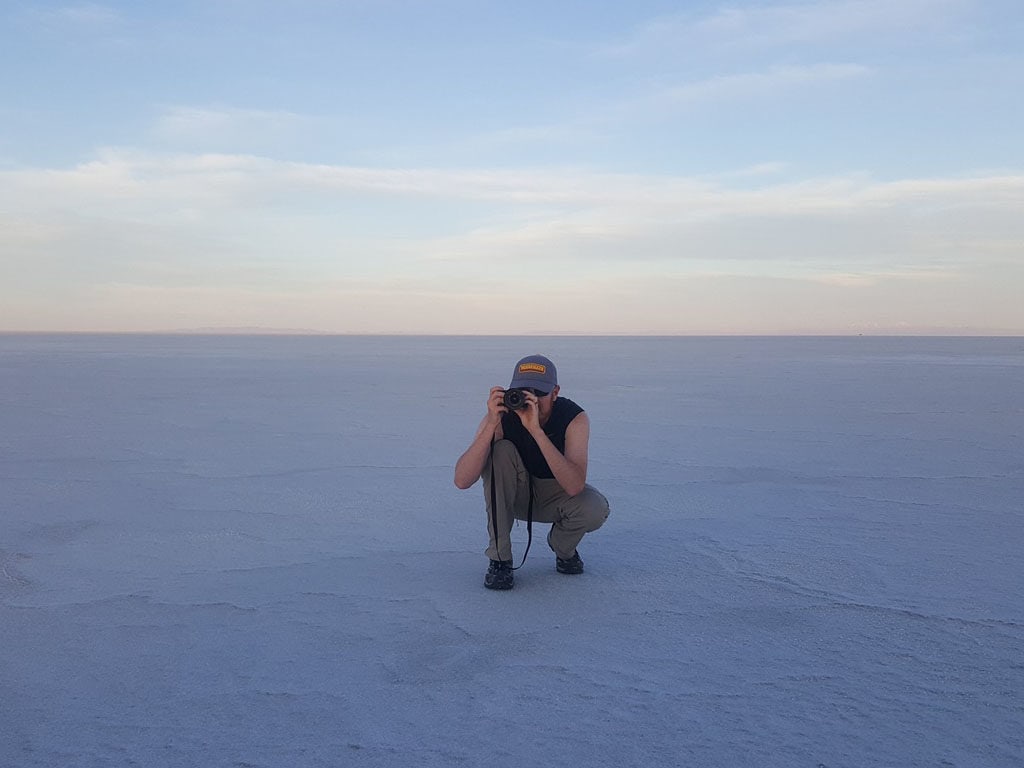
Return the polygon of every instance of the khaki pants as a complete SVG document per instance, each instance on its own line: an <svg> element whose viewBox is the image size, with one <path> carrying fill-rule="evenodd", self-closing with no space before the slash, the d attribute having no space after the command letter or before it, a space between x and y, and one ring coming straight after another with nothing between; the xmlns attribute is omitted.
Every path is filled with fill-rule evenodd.
<svg viewBox="0 0 1024 768"><path fill-rule="evenodd" d="M514 444L507 440L499 440L494 443L491 457L485 465L482 475L486 503L489 544L486 553L491 560L512 561L510 533L514 519L526 520L529 506L531 479ZM599 529L608 517L609 507L607 499L590 485L586 485L583 491L575 496L569 496L555 479L532 479L533 517L534 522L553 524L547 541L559 558L570 559L584 534ZM493 463L496 497L497 537L493 528L494 515L491 509L491 473Z"/></svg>

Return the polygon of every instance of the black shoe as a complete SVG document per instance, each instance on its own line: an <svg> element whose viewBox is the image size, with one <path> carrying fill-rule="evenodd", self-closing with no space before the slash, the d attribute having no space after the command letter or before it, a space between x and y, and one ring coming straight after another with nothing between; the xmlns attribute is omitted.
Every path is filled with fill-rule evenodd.
<svg viewBox="0 0 1024 768"><path fill-rule="evenodd" d="M558 573L573 575L582 574L584 571L584 564L577 551L571 558L567 559L560 558L556 556L556 569Z"/></svg>
<svg viewBox="0 0 1024 768"><path fill-rule="evenodd" d="M514 582L513 566L511 561L504 561L490 560L490 564L485 576L484 582L484 586L489 589L498 590L508 590L513 588Z"/></svg>
<svg viewBox="0 0 1024 768"><path fill-rule="evenodd" d="M556 570L560 573L574 575L583 573L583 560L578 556L578 551L574 551L573 557L565 559L556 556ZM554 529L553 524L547 535L547 543L550 549L554 552L554 547L551 540Z"/></svg>

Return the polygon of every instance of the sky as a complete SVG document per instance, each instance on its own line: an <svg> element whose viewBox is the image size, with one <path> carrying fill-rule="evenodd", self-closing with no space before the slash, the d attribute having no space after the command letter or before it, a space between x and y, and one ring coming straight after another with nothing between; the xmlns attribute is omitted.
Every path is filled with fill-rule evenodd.
<svg viewBox="0 0 1024 768"><path fill-rule="evenodd" d="M488 0L205 0L192 2L72 4L4 0L0 13L0 331L157 331L255 329L348 333L709 334L1024 334L1024 7L1016 0L825 0L821 2L492 2Z"/></svg>

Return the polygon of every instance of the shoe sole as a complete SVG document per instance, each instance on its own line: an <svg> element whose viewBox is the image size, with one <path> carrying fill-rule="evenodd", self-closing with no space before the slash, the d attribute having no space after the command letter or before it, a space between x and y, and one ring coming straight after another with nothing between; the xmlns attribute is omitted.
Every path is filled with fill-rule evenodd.
<svg viewBox="0 0 1024 768"><path fill-rule="evenodd" d="M514 587L514 583L502 584L488 584L485 582L484 586L488 589L498 591L505 591L510 590Z"/></svg>

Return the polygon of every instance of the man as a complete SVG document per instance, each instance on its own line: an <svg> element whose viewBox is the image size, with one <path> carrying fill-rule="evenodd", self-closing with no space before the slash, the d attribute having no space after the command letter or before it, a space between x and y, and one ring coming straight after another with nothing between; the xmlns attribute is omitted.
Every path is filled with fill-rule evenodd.
<svg viewBox="0 0 1024 768"><path fill-rule="evenodd" d="M491 561L483 583L488 589L510 590L514 585L510 531L515 518L552 524L546 540L556 556L556 571L565 574L582 574L583 564L576 547L584 534L598 529L610 513L605 497L586 483L590 424L587 414L575 402L559 396L556 367L546 356L534 355L523 358L515 366L509 389L491 387L486 412L471 444L455 465L454 482L459 489L468 489L482 476L488 516L489 545L486 552Z"/></svg>

